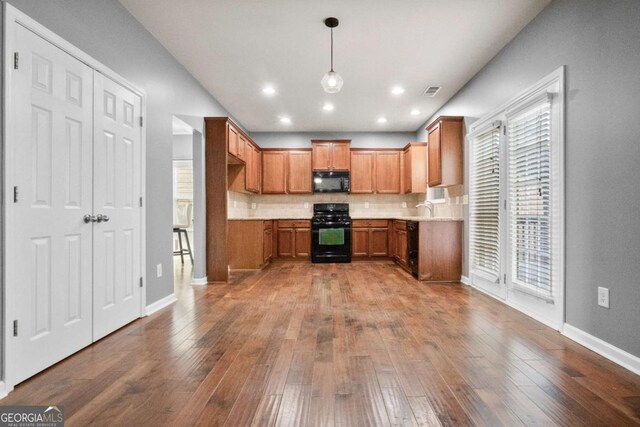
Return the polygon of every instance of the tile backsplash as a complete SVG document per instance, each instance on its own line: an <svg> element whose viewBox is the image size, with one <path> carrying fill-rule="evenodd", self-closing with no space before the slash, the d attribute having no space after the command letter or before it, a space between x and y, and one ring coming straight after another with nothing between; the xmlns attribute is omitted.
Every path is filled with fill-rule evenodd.
<svg viewBox="0 0 640 427"><path fill-rule="evenodd" d="M323 194L289 195L257 195L232 192L228 192L229 205L228 218L309 218L313 215L313 203L349 203L351 215L355 217L383 217L422 216L428 214L425 208L416 208L416 205L424 201L425 194L389 195ZM466 196L462 195L462 186L457 187L451 187L445 191L445 201L434 205L434 217L462 218L462 206L466 201Z"/></svg>

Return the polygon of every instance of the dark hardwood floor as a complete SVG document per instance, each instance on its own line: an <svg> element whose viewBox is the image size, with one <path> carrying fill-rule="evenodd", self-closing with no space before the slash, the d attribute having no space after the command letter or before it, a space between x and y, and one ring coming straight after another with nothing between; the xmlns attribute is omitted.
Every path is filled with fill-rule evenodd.
<svg viewBox="0 0 640 427"><path fill-rule="evenodd" d="M214 284L204 287L179 286L179 301L171 307L133 323L22 384L0 404L64 404L68 425L203 425L254 426L479 425L588 425L619 426L640 424L640 378L527 317L463 285L427 285L419 283L390 262L317 265L303 262L275 263L263 272L234 273L230 284Z"/></svg>

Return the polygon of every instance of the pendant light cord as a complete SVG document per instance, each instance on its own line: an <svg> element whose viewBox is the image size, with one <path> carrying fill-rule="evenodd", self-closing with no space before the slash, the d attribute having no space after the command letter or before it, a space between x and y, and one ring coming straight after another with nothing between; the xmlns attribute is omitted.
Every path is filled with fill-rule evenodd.
<svg viewBox="0 0 640 427"><path fill-rule="evenodd" d="M331 70L329 71L333 72L334 71L333 68L333 28L330 29L331 33Z"/></svg>

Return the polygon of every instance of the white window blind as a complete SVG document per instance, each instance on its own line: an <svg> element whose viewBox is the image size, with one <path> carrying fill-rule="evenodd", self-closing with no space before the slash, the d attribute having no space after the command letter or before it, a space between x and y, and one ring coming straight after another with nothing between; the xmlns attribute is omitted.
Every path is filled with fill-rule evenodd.
<svg viewBox="0 0 640 427"><path fill-rule="evenodd" d="M508 118L508 183L510 258L510 277L512 286L544 298L553 300L551 237L552 227L551 193L551 103L546 97L545 100L516 113L513 117Z"/></svg>
<svg viewBox="0 0 640 427"><path fill-rule="evenodd" d="M500 155L500 127L494 127L473 138L473 164L470 182L470 233L472 264L473 272L493 281L498 281L500 276Z"/></svg>

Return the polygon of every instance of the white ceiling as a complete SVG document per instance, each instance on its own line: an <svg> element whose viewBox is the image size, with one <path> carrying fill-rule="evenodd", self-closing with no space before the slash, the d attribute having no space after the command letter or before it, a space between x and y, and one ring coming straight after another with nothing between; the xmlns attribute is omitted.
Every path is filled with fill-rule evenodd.
<svg viewBox="0 0 640 427"><path fill-rule="evenodd" d="M250 131L414 131L472 77L551 1L549 0L254 0L119 0L201 83L218 100ZM322 21L329 16L339 17L340 25L334 31L334 69L344 77L344 86L339 94L325 94L319 82L329 67L329 31ZM433 99L421 95L427 85L443 86ZM274 96L266 97L260 90L267 84L271 84L278 90ZM399 96L390 94L394 85L402 85L406 92ZM334 111L327 113L321 109L327 100L335 105ZM291 118L291 125L281 124L278 118L285 115ZM376 122L381 115L389 119L385 125ZM412 108L421 111L416 117L409 114Z"/></svg>

